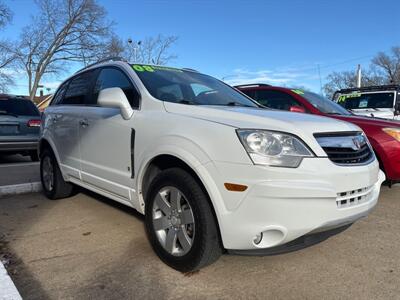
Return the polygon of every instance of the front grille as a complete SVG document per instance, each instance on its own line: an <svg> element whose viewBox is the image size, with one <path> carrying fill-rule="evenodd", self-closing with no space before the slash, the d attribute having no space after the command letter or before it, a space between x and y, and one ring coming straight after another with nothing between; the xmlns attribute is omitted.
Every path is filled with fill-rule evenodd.
<svg viewBox="0 0 400 300"><path fill-rule="evenodd" d="M314 135L320 145L326 153L330 160L335 163L341 165L352 165L363 164L368 162L372 160L374 156L372 151L366 138L363 133L355 132L357 133L340 133L318 134Z"/></svg>
<svg viewBox="0 0 400 300"><path fill-rule="evenodd" d="M344 192L339 193L337 194L336 203L338 208L344 208L356 206L369 201L371 198L373 186L369 187L361 188L360 189Z"/></svg>

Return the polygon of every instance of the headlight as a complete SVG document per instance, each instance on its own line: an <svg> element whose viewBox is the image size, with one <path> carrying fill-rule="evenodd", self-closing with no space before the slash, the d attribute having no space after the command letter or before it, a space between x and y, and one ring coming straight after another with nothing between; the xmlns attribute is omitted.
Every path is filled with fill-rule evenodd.
<svg viewBox="0 0 400 300"><path fill-rule="evenodd" d="M394 138L395 139L400 142L400 128L383 128L383 131L387 134Z"/></svg>
<svg viewBox="0 0 400 300"><path fill-rule="evenodd" d="M314 155L300 139L290 134L263 130L239 129L237 132L241 142L252 160L254 164L266 165L278 167L290 167L295 168L299 166L304 157L313 157Z"/></svg>

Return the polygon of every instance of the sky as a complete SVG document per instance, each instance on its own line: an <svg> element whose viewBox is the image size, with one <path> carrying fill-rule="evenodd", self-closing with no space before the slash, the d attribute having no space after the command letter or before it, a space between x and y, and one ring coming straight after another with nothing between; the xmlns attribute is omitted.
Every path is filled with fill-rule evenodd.
<svg viewBox="0 0 400 300"><path fill-rule="evenodd" d="M355 1L333 0L293 0L265 1L217 0L145 0L141 1L127 0L97 0L108 12L108 19L115 21L114 31L125 39L139 40L160 34L179 36L178 41L171 50L178 58L170 62L170 66L192 68L226 81L231 84L236 84L260 82L269 84L302 87L318 92L326 81L326 76L333 71L355 70L358 63L367 68L372 57L380 51L389 51L392 46L400 46L400 20L398 16L400 9L400 0L359 0ZM21 29L29 23L31 14L38 14L34 0L4 0L14 13L13 21L0 35L10 39L18 37ZM66 73L54 78L46 78L42 84L53 89L64 79L76 71L77 66L72 66ZM17 76L16 85L10 88L10 93L27 94L27 80L22 75Z"/></svg>

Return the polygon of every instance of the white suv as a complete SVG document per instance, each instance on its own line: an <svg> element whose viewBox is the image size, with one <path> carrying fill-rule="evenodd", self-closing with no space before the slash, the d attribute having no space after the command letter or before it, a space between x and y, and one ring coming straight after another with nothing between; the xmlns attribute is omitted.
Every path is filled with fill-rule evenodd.
<svg viewBox="0 0 400 300"><path fill-rule="evenodd" d="M148 237L155 251L164 262L179 271L192 271L214 262L223 251L254 254L278 253L314 243L342 230L369 212L376 204L384 176L363 132L354 125L329 118L264 109L246 96L215 78L191 70L145 65L131 65L123 61L111 60L90 66L78 72L61 85L43 116L40 141L41 175L45 194L51 199L67 197L74 193L74 184L91 190L129 206L144 214Z"/></svg>

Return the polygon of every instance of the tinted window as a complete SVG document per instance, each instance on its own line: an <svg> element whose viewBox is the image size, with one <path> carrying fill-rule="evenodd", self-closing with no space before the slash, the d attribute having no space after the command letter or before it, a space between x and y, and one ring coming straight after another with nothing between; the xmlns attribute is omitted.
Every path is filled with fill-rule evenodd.
<svg viewBox="0 0 400 300"><path fill-rule="evenodd" d="M289 111L291 106L302 106L299 102L290 95L286 93L280 91L266 90L257 90L255 93L255 100L256 100L263 105L270 108Z"/></svg>
<svg viewBox="0 0 400 300"><path fill-rule="evenodd" d="M253 90L242 90L243 93L252 98L255 99L255 91Z"/></svg>
<svg viewBox="0 0 400 300"><path fill-rule="evenodd" d="M162 101L196 105L246 106L253 107L258 107L258 105L231 87L212 77L196 72L180 69L159 66L137 65L132 65L134 70L151 95L156 98Z"/></svg>
<svg viewBox="0 0 400 300"><path fill-rule="evenodd" d="M131 82L125 74L121 71L117 69L113 68L106 68L101 70L96 82L94 89L94 96L97 100L98 93L102 90L107 88L118 87L122 89L126 96L129 102L133 108L139 108L139 95L135 88Z"/></svg>
<svg viewBox="0 0 400 300"><path fill-rule="evenodd" d="M28 100L17 99L9 98L11 99L6 99L4 100L0 99L0 116L2 115L6 115L11 114L9 115L26 116L39 116L40 114L36 107L32 102Z"/></svg>
<svg viewBox="0 0 400 300"><path fill-rule="evenodd" d="M91 84L92 76L92 72L85 72L75 77L71 80L69 84L63 100L61 104L70 105L83 105L87 100L89 96L89 91Z"/></svg>
<svg viewBox="0 0 400 300"><path fill-rule="evenodd" d="M339 104L347 109L355 109L378 108L393 108L394 102L394 92L383 92L381 93L369 93L361 94L357 93L351 94L346 94L339 96L337 101Z"/></svg>
<svg viewBox="0 0 400 300"><path fill-rule="evenodd" d="M55 105L61 103L62 100L65 94L68 84L68 82L66 82L58 89L55 95L52 100L50 105Z"/></svg>

